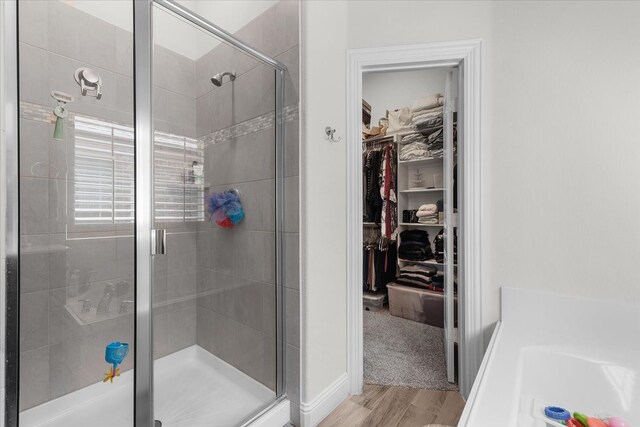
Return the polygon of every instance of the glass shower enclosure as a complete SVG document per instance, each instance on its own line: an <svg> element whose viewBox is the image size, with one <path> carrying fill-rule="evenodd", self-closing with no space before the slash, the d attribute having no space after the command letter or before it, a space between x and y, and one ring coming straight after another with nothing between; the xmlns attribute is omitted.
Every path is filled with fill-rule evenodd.
<svg viewBox="0 0 640 427"><path fill-rule="evenodd" d="M16 14L17 86L6 93L15 106L15 134L7 133L7 211L6 343L4 427L46 426L145 427L247 425L284 398L282 297L283 169L283 141L282 118L284 65L252 48L178 2L167 0L131 1L110 1L102 11L81 1L10 1L6 11Z"/></svg>

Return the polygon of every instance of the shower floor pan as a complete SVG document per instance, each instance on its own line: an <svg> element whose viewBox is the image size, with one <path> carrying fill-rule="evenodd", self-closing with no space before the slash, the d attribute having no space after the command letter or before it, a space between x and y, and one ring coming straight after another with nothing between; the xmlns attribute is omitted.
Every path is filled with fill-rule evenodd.
<svg viewBox="0 0 640 427"><path fill-rule="evenodd" d="M156 360L154 367L155 371L154 404L155 418L161 421L163 427L208 427L217 426L226 427L237 425L275 400L275 392L196 345ZM20 425L24 427L122 427L133 426L133 371L128 371L112 383L97 383L22 412L20 416Z"/></svg>

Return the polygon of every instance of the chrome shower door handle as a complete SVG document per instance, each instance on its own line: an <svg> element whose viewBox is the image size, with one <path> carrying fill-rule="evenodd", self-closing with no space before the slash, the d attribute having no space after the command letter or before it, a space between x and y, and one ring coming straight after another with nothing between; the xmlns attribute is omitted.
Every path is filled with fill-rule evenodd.
<svg viewBox="0 0 640 427"><path fill-rule="evenodd" d="M151 255L166 255L166 229L151 229Z"/></svg>

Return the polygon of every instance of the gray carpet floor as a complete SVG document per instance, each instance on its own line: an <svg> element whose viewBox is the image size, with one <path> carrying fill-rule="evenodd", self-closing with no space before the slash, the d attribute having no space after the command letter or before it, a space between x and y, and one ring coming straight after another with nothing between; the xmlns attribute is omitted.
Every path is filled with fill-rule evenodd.
<svg viewBox="0 0 640 427"><path fill-rule="evenodd" d="M456 386L447 382L446 373L444 339L444 330L436 327L393 316L385 309L377 312L364 310L364 383L373 384L399 386L437 390L457 390Z"/></svg>

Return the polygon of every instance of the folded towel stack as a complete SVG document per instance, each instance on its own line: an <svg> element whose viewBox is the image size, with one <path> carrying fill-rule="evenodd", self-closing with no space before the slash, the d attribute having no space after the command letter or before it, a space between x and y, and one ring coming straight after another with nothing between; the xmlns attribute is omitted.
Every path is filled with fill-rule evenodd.
<svg viewBox="0 0 640 427"><path fill-rule="evenodd" d="M444 97L440 94L434 94L429 96L423 97L415 101L411 108L412 113L419 113L423 111L430 110L439 107L443 106L444 102Z"/></svg>
<svg viewBox="0 0 640 427"><path fill-rule="evenodd" d="M418 218L418 223L427 224L438 224L438 208L436 204L422 204L419 208L416 214Z"/></svg>
<svg viewBox="0 0 640 427"><path fill-rule="evenodd" d="M390 135L415 131L419 133L405 136L402 140L399 155L399 159L403 161L414 160L431 157L443 157L443 111L444 97L440 94L434 94L416 100L411 108L405 107L386 112L389 126L385 134ZM454 142L455 140L455 129L454 131Z"/></svg>
<svg viewBox="0 0 640 427"><path fill-rule="evenodd" d="M409 134L402 138L400 147L399 158L401 161L414 160L429 157L429 152L427 144L427 138L420 134Z"/></svg>
<svg viewBox="0 0 640 427"><path fill-rule="evenodd" d="M418 265L410 265L401 268L399 277L395 281L395 283L414 287L427 288L431 288L432 284L431 277L437 274L437 270L435 267Z"/></svg>
<svg viewBox="0 0 640 427"><path fill-rule="evenodd" d="M443 109L444 97L440 94L435 94L420 99L415 102L411 109L413 115L412 120L413 127L421 133L426 138L426 142L430 157L443 157Z"/></svg>
<svg viewBox="0 0 640 427"><path fill-rule="evenodd" d="M398 247L398 255L401 259L415 261L422 261L432 259L434 258L427 231L421 230L404 230L400 235L400 243Z"/></svg>

